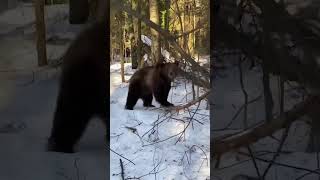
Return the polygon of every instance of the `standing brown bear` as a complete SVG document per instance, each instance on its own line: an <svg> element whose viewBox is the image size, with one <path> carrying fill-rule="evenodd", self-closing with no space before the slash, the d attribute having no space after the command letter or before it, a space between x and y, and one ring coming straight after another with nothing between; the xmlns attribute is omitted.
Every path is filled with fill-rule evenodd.
<svg viewBox="0 0 320 180"><path fill-rule="evenodd" d="M155 98L162 106L168 107L169 106L173 106L173 104L167 101L168 95L171 88L171 83L177 75L179 68L179 62L177 61L173 63L161 63L154 66L145 67L135 72L131 78L129 82L129 89L125 108L129 110L133 110L133 108L137 102L140 97L143 101L143 105L146 107L154 107L152 104L153 94Z"/></svg>

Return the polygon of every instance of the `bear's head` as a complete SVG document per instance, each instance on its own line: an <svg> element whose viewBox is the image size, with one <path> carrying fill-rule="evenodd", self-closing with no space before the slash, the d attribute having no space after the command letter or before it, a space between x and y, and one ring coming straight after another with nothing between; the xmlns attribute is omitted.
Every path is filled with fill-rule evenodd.
<svg viewBox="0 0 320 180"><path fill-rule="evenodd" d="M180 70L179 66L179 62L177 61L173 62L175 63L163 63L158 66L160 69L161 74L166 77L172 81L175 79L178 74L179 70Z"/></svg>

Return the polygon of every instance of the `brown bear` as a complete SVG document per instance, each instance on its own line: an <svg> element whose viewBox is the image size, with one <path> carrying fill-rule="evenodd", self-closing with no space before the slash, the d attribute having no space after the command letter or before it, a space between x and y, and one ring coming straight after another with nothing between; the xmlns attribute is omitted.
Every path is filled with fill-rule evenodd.
<svg viewBox="0 0 320 180"><path fill-rule="evenodd" d="M109 23L107 17L105 21L93 23L90 27L83 32L73 41L63 57L62 72L59 91L56 106L51 133L47 147L47 150L50 151L70 153L74 152L74 146L78 141L82 135L88 123L93 116L97 116L101 118L106 126L108 135L109 127L107 120L109 116L108 99L109 98L108 89L109 56L108 52L109 40L107 29Z"/></svg>
<svg viewBox="0 0 320 180"><path fill-rule="evenodd" d="M125 109L132 110L135 105L140 97L143 101L143 105L146 107L154 107L152 104L153 94L155 98L161 105L166 107L173 106L173 104L167 101L168 95L171 88L171 83L177 75L179 71L179 62L177 61L173 63L160 63L154 66L145 67L135 72L129 81L129 87L126 105L125 104Z"/></svg>

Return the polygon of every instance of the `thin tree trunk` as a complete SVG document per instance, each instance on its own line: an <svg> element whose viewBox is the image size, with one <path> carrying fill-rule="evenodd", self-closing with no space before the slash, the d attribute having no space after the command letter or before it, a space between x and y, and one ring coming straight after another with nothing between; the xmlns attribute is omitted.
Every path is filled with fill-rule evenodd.
<svg viewBox="0 0 320 180"><path fill-rule="evenodd" d="M169 26L170 18L169 20L170 16L170 8L171 0L165 0L165 12L166 10L165 19L165 31L166 29L169 33ZM169 48L169 43L166 39L164 42L165 49L168 50Z"/></svg>
<svg viewBox="0 0 320 180"><path fill-rule="evenodd" d="M121 57L120 55L121 67L121 76L122 82L125 82L124 70L125 52L125 32L124 28L121 28L122 32L122 36L120 46L120 51ZM121 24L123 24L122 22Z"/></svg>
<svg viewBox="0 0 320 180"><path fill-rule="evenodd" d="M181 34L184 34L184 30L183 21L181 16L181 12L178 4L178 0L175 0L175 4L177 11L178 18L180 26ZM183 36L182 39L182 44L181 44L185 51L185 43L186 39L185 37L187 36Z"/></svg>
<svg viewBox="0 0 320 180"><path fill-rule="evenodd" d="M262 62L263 80L264 98L265 112L265 116L266 120L268 120L272 119L273 115L273 105L274 105L273 101L272 92L270 86L270 81L269 72L267 68L266 61L264 61ZM270 32L266 29L263 36L264 36L264 45L266 48L271 46L269 38L270 37L268 32ZM267 59L270 58L268 53L266 50L264 53L264 57L262 57Z"/></svg>
<svg viewBox="0 0 320 180"><path fill-rule="evenodd" d="M135 37L135 30L134 26L135 26L134 20L132 16L132 15L129 14L129 33L130 43L131 61L132 65L132 69L137 69L138 65L138 62L136 54L138 53L136 51L137 47L137 39ZM131 0L130 0L131 8L134 9L133 5L133 1Z"/></svg>
<svg viewBox="0 0 320 180"><path fill-rule="evenodd" d="M137 53L138 67L141 68L144 66L144 61L142 57L142 49L141 32L141 19L138 19L137 26ZM143 0L137 0L137 11L140 12L141 12L141 1Z"/></svg>
<svg viewBox="0 0 320 180"><path fill-rule="evenodd" d="M151 50L151 59L153 64L155 64L158 62L160 62L161 58L160 38L159 34L156 30L152 29L151 30L152 41ZM160 17L159 19L159 14L158 1L156 0L149 0L149 6L150 16L150 20L156 24L159 25Z"/></svg>
<svg viewBox="0 0 320 180"><path fill-rule="evenodd" d="M35 8L36 26L36 30L37 42L36 42L38 58L38 66L44 66L48 64L47 60L46 43L46 32L44 14L44 1L42 0L35 0L34 2Z"/></svg>

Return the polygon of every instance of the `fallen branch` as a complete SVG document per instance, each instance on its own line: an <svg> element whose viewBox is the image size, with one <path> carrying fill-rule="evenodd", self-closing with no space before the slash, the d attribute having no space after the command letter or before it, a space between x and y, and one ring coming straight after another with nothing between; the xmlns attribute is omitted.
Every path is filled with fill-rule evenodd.
<svg viewBox="0 0 320 180"><path fill-rule="evenodd" d="M198 98L192 101L191 101L188 103L184 105L178 106L173 107L172 110L174 110L178 112L179 111L183 109L189 108L191 106L199 102L205 98L210 94L210 91L207 92Z"/></svg>
<svg viewBox="0 0 320 180"><path fill-rule="evenodd" d="M287 125L298 119L313 110L314 110L315 104L319 104L316 97L310 97L306 100L298 104L293 108L289 111L285 112L283 117L278 117L251 130L244 132L240 135L235 136L231 136L223 140L219 139L213 139L213 155L218 157L225 153L239 148L245 146L247 146L263 138L271 135L278 130L287 127Z"/></svg>
<svg viewBox="0 0 320 180"><path fill-rule="evenodd" d="M134 165L135 165L135 163L127 158L116 152L110 148L109 147L110 151L111 151L121 157L125 159Z"/></svg>
<svg viewBox="0 0 320 180"><path fill-rule="evenodd" d="M125 180L124 173L124 169L122 160L120 159L121 175L122 179L123 180Z"/></svg>

